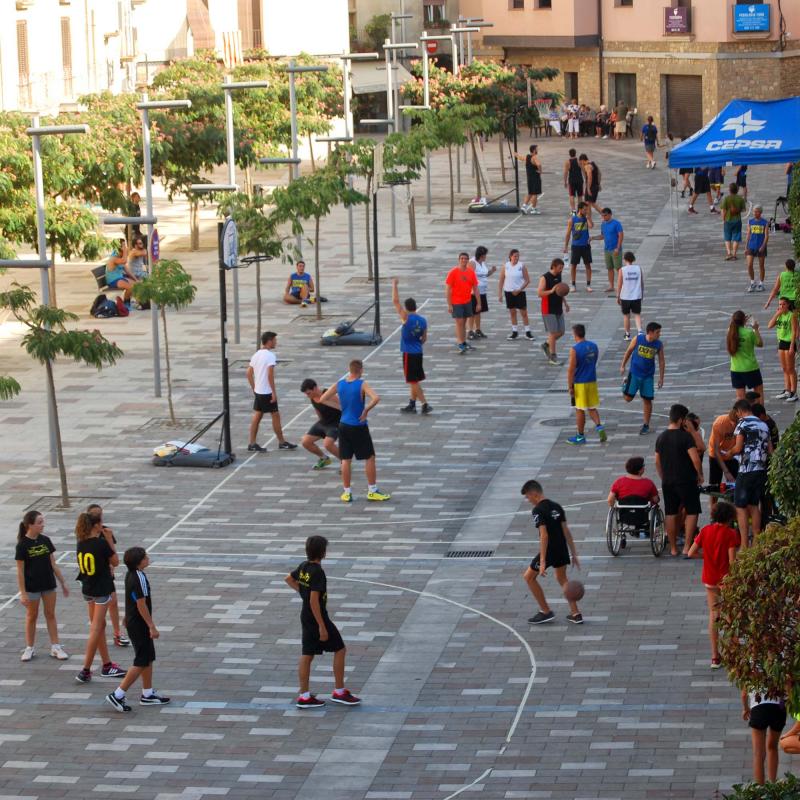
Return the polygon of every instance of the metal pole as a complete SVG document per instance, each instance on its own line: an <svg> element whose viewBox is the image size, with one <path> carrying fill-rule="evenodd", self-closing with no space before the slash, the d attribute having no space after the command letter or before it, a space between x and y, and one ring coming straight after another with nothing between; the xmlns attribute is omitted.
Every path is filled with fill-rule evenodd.
<svg viewBox="0 0 800 800"><path fill-rule="evenodd" d="M427 30L422 30L423 48L423 61L422 65L423 73L423 104L426 108L430 107L429 65L429 57L427 47ZM426 187L427 191L426 206L427 213L431 214L432 200L431 193L430 152L426 151Z"/></svg>
<svg viewBox="0 0 800 800"><path fill-rule="evenodd" d="M379 342L381 337L380 328L380 295L379 286L380 282L379 273L378 229L377 198L378 194L377 191L373 191L372 200L373 224L373 257L374 279L374 306L375 310L374 319L374 329L375 337Z"/></svg>
<svg viewBox="0 0 800 800"><path fill-rule="evenodd" d="M32 135L32 141L35 191L38 253L40 260L47 260L43 180L40 141L40 135ZM47 392L50 467L57 467L57 447L55 431L55 410L53 401L49 392ZM49 292L49 277L47 268L41 268L40 277L42 305L49 305L50 301ZM32 127L38 127L39 119L38 114L32 116Z"/></svg>
<svg viewBox="0 0 800 800"><path fill-rule="evenodd" d="M345 127L345 137L352 137L351 114L351 98L350 100L351 86L350 69L351 61L345 57L347 53L343 52L342 64L343 68L344 109ZM354 226L353 205L347 206L348 233L349 264L354 264L355 260L354 235ZM352 191L353 187L353 177L350 173L347 179L348 186Z"/></svg>
<svg viewBox="0 0 800 800"><path fill-rule="evenodd" d="M142 122L144 173L144 183L146 207L146 213L148 217L153 217L152 176L151 150L149 112L147 108L141 110L143 115ZM155 302L151 302L151 324L153 359L153 385L154 395L157 399L162 396L161 387L160 362L159 317L158 307ZM147 223L147 258L148 272L152 272L152 265L150 259L150 249L154 227L152 223ZM143 92L142 101L146 103L148 99L148 92Z"/></svg>
<svg viewBox="0 0 800 800"><path fill-rule="evenodd" d="M514 158L513 163L515 178L515 198L517 209L520 205L519 174L518 159ZM513 132L514 153L518 152L517 120L517 109L515 109L512 116Z"/></svg>
<svg viewBox="0 0 800 800"><path fill-rule="evenodd" d="M295 69L295 61L290 59L289 66L290 113L292 158L298 160L298 134L297 111L297 102L294 67ZM296 161L291 166L290 180L296 180L300 175L299 165ZM296 237L296 245L299 253L302 249L302 236L298 233Z"/></svg>
<svg viewBox="0 0 800 800"><path fill-rule="evenodd" d="M226 453L232 454L230 415L229 379L228 366L227 311L226 283L222 233L224 222L217 222L218 240L218 262L220 306L221 355L222 377L222 389L223 411L222 425L223 429L223 446Z"/></svg>
<svg viewBox="0 0 800 800"><path fill-rule="evenodd" d="M235 164L233 107L232 94L230 90L224 90L226 130L227 169L229 185L235 185ZM234 315L234 344L240 344L240 312L239 293L238 270L233 270L233 293ZM231 75L225 75L224 84L231 84Z"/></svg>
<svg viewBox="0 0 800 800"><path fill-rule="evenodd" d="M385 47L385 62L387 73L387 87L386 91L387 101L387 112L386 119L394 121L394 130L397 131L397 121L393 94L394 88L392 56L394 55L394 51L390 47ZM391 237L396 237L396 209L394 193L392 191L391 196L391 209L390 213L391 229ZM392 44L391 39L386 39L384 44Z"/></svg>

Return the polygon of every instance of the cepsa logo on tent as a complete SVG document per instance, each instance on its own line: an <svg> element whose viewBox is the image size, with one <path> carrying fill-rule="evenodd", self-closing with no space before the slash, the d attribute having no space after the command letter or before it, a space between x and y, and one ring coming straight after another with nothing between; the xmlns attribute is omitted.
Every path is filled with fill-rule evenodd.
<svg viewBox="0 0 800 800"><path fill-rule="evenodd" d="M728 118L719 129L723 131L731 131L734 135L735 139L716 140L708 142L706 146L706 151L723 151L748 149L753 150L776 150L781 148L782 140L776 139L746 139L738 138L748 134L760 132L766 126L766 120L753 119L752 111L748 110L741 115Z"/></svg>

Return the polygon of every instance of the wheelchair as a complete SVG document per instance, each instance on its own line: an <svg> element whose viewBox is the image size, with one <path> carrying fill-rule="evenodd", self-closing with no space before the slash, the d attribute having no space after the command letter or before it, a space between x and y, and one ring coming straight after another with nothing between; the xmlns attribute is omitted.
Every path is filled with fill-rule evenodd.
<svg viewBox="0 0 800 800"><path fill-rule="evenodd" d="M606 541L609 552L616 557L626 547L628 539L648 538L654 557L660 557L666 547L667 539L663 512L658 504L652 505L647 498L631 496L618 501L609 509L606 526Z"/></svg>

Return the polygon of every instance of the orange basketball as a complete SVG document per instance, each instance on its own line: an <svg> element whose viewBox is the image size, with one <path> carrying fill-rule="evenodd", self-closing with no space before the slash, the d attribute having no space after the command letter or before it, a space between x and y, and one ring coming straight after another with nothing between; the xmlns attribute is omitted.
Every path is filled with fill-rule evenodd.
<svg viewBox="0 0 800 800"><path fill-rule="evenodd" d="M565 598L570 601L576 602L580 600L584 597L585 591L584 585L579 581L575 580L571 580L566 583L563 591Z"/></svg>
<svg viewBox="0 0 800 800"><path fill-rule="evenodd" d="M570 293L570 288L568 284L562 282L555 285L555 293L561 297L565 297Z"/></svg>

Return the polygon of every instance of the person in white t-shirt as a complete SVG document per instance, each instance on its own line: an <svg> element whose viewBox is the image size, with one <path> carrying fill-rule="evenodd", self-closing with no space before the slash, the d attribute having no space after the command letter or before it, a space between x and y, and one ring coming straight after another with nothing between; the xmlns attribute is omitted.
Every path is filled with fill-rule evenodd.
<svg viewBox="0 0 800 800"><path fill-rule="evenodd" d="M474 295L472 299L473 316L467 320L468 334L469 339L487 338L481 328L481 314L488 311L487 295L488 291L488 278L498 270L496 266L489 267L486 263L488 249L481 245L476 248L475 255L468 263L468 268L473 270L476 275L481 303L479 308Z"/></svg>
<svg viewBox="0 0 800 800"><path fill-rule="evenodd" d="M270 331L262 333L261 340L262 346L252 357L246 372L246 376L254 395L253 415L250 423L248 451L255 452L266 452L267 449L256 442L260 422L264 413L270 413L274 432L279 443L278 450L293 450L298 446L287 441L283 434L274 381L274 366L278 362L274 352L277 342L277 333Z"/></svg>
<svg viewBox="0 0 800 800"><path fill-rule="evenodd" d="M635 261L635 255L629 251L624 253L623 260L623 265L618 272L617 289L617 301L622 310L624 327L624 341L631 341L630 324L630 315L634 314L637 330L637 335L642 332L641 309L644 287L644 280L641 268Z"/></svg>

